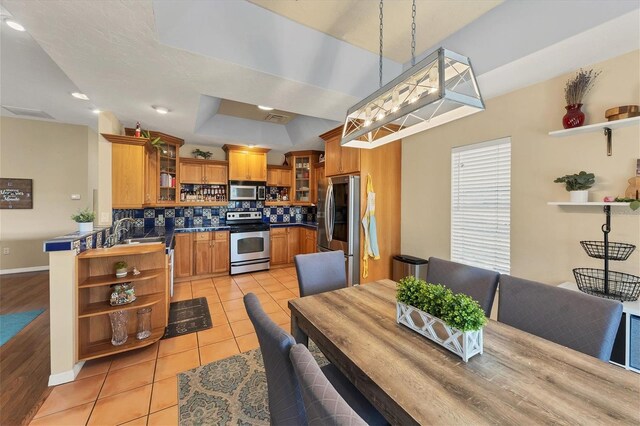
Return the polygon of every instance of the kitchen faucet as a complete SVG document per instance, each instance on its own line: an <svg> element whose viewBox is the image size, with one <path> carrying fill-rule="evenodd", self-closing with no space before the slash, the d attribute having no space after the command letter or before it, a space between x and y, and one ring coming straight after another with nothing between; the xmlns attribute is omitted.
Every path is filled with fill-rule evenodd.
<svg viewBox="0 0 640 426"><path fill-rule="evenodd" d="M128 221L135 222L135 219L131 218L123 218L116 221L113 226L113 232L106 238L105 243L105 247L109 248L119 243L120 237L121 232L127 233L129 229L123 228L123 224Z"/></svg>

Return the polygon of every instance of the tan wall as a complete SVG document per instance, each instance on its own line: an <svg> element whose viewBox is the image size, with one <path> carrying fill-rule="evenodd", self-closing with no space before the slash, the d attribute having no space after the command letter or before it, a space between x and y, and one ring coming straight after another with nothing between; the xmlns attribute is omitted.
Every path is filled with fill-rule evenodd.
<svg viewBox="0 0 640 426"><path fill-rule="evenodd" d="M98 135L97 150L97 159L98 163L97 176L98 187L97 198L94 208L97 216L96 219L97 224L101 226L110 226L112 221L112 176L111 172L112 168L112 147L110 142L100 135ZM124 134L122 127L116 116L110 112L101 112L98 117L98 132L109 134Z"/></svg>
<svg viewBox="0 0 640 426"><path fill-rule="evenodd" d="M636 159L640 157L640 135L639 126L613 130L613 156L606 156L605 137L599 132L561 138L550 137L547 132L562 129L561 119L564 113L564 86L569 74L486 101L486 111L424 132L405 139L402 150L402 252L426 258L433 256L450 259L451 148L508 136L512 137L511 234L511 275L555 284L573 280L572 268L579 267L603 268L602 262L588 257L579 244L579 240L601 240L604 215L599 207L565 208L547 205L547 201L568 201L569 196L562 185L552 182L556 177L584 170L596 173L596 184L591 190L590 201L601 201L605 195L623 195L627 186L627 180L635 174ZM592 66L603 71L585 102L588 123L603 122L605 109L619 105L640 104L640 52L636 51ZM610 240L631 243L640 247L640 215L625 208L614 208ZM611 269L640 275L640 250L636 250L627 262L612 262Z"/></svg>
<svg viewBox="0 0 640 426"><path fill-rule="evenodd" d="M92 198L87 185L88 132L86 126L55 123L6 117L0 117L0 176L7 178L33 178L33 209L7 210L0 210L0 246L10 248L10 255L0 255L0 270L44 266L48 265L48 257L43 251L43 241L49 238L74 232L78 226L69 218L77 210L92 206ZM71 200L71 194L80 194L81 200Z"/></svg>

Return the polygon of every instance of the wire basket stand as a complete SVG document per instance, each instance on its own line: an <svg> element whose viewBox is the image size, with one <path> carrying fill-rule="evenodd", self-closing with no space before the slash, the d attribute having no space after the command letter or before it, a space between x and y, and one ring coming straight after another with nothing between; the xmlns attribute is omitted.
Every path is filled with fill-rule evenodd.
<svg viewBox="0 0 640 426"><path fill-rule="evenodd" d="M604 269L584 268L574 268L573 272L578 288L585 293L601 297L623 301L636 301L640 295L640 277L633 275L609 270L609 260L620 261L626 261L635 248L633 244L609 242L609 234L611 230L611 206L604 206L606 222L602 225L603 241L580 241L582 247L590 257L604 260Z"/></svg>

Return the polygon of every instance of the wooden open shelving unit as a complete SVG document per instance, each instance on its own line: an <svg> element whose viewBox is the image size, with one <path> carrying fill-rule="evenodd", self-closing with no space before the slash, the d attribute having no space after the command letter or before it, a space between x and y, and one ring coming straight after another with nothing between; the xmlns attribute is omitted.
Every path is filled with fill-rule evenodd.
<svg viewBox="0 0 640 426"><path fill-rule="evenodd" d="M156 243L133 246L117 246L112 248L88 250L77 256L78 283L77 288L77 330L78 339L77 352L78 360L89 360L127 351L153 344L163 336L168 320L169 291L168 286L168 258L164 244ZM121 310L127 311L129 316L128 325L128 338L125 344L116 347L111 344L111 326L108 313ZM125 305L111 306L109 300L113 284L131 283L135 287L136 301ZM146 307L152 307L151 320L152 335L148 338L143 340L136 340L137 324L137 310ZM119 261L126 261L131 269L134 265L141 273L135 276L130 273L126 278L116 278L114 271L114 264Z"/></svg>

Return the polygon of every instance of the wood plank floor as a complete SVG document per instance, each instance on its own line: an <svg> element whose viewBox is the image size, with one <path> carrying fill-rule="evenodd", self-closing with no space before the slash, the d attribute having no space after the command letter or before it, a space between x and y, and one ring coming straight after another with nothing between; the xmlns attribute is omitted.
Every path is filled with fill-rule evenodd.
<svg viewBox="0 0 640 426"><path fill-rule="evenodd" d="M0 348L0 425L19 425L28 423L50 391L47 386L50 372L49 272L14 274L0 276L0 315L43 308L44 312Z"/></svg>

